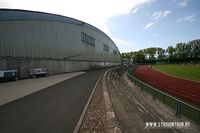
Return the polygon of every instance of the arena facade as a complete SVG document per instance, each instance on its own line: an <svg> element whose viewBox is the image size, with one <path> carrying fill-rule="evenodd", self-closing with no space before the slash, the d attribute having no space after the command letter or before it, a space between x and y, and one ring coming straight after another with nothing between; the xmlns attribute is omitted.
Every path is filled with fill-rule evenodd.
<svg viewBox="0 0 200 133"><path fill-rule="evenodd" d="M52 14L40 12L22 10L8 9L0 9L0 70L18 69L20 78L25 78L29 76L29 72L30 68L47 68L49 75L62 73L76 71L87 70L92 68L112 66L119 65L121 61L120 53L117 47L110 37L103 32L97 28L87 23L71 18L63 16Z"/></svg>

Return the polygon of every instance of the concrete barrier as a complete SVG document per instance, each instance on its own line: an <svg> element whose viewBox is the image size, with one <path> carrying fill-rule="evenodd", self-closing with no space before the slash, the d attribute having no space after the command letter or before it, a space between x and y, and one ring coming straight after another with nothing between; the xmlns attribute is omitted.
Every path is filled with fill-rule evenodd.
<svg viewBox="0 0 200 133"><path fill-rule="evenodd" d="M72 72L76 71L87 70L97 68L103 64L103 67L108 67L112 65L119 65L119 63L103 62L88 61L62 60L44 59L38 59L20 58L15 58L7 57L6 59L2 58L1 60L0 58L0 70L11 69L17 69L19 72L19 78L28 78L29 76L29 72L30 68L47 68L48 70L48 75L61 74L61 73Z"/></svg>

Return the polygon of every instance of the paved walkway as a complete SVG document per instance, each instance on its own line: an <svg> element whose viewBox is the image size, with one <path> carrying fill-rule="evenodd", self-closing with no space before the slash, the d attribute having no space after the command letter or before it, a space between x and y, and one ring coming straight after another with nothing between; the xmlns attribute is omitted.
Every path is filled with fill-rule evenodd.
<svg viewBox="0 0 200 133"><path fill-rule="evenodd" d="M44 77L33 79L29 79L19 80L15 82L10 82L0 83L0 105L2 105L13 101L17 99L21 98L25 96L33 93L37 91L41 90L58 83L71 78L82 74L86 72L75 72L73 73L69 73L57 75L47 76L49 77Z"/></svg>
<svg viewBox="0 0 200 133"><path fill-rule="evenodd" d="M0 133L72 133L88 100L93 89L99 77L104 70L100 70L98 71L88 71L88 72L75 77L64 81L32 94L19 99L7 104L0 106Z"/></svg>

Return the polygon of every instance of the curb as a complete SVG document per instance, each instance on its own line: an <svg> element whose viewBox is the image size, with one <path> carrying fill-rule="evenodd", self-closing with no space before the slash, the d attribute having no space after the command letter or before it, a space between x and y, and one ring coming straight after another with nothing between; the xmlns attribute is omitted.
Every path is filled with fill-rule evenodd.
<svg viewBox="0 0 200 133"><path fill-rule="evenodd" d="M84 117L86 113L87 110L92 98L94 93L96 89L100 79L101 79L102 75L106 72L102 72L95 84L94 88L93 89L87 102L84 108L83 112L82 112L78 122L76 125L75 129L74 129L73 133L78 133L81 125Z"/></svg>

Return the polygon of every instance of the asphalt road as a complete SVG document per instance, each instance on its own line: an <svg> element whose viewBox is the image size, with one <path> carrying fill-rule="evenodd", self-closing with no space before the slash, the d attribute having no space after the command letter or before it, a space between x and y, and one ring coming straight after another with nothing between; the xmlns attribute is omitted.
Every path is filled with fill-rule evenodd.
<svg viewBox="0 0 200 133"><path fill-rule="evenodd" d="M100 75L104 70L100 70L98 71L91 71L81 75L73 78L54 85L25 97L22 98L10 103L0 106L0 133L69 133L73 131L77 123L87 101L97 80Z"/></svg>

